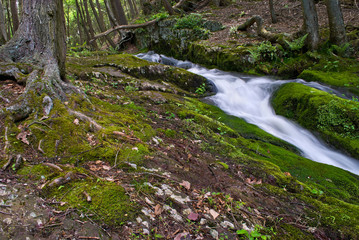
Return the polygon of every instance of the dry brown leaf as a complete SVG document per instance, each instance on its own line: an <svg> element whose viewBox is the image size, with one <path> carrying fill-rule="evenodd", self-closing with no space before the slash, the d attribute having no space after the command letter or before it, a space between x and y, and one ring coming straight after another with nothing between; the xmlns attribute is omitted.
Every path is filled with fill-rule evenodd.
<svg viewBox="0 0 359 240"><path fill-rule="evenodd" d="M154 213L156 216L161 214L163 210L161 206L161 205L158 204L155 206Z"/></svg>
<svg viewBox="0 0 359 240"><path fill-rule="evenodd" d="M292 175L288 172L284 172L284 173L286 176L290 176Z"/></svg>
<svg viewBox="0 0 359 240"><path fill-rule="evenodd" d="M110 166L104 165L102 167L104 170L108 171L112 168Z"/></svg>
<svg viewBox="0 0 359 240"><path fill-rule="evenodd" d="M31 134L31 132L29 131L23 131L19 133L16 137L17 139L22 141L24 143L28 145L29 145L29 140L28 142L27 136L30 136Z"/></svg>
<svg viewBox="0 0 359 240"><path fill-rule="evenodd" d="M209 211L210 215L214 218L212 219L216 219L219 215L219 213L217 213L214 209L210 209Z"/></svg>
<svg viewBox="0 0 359 240"><path fill-rule="evenodd" d="M190 182L186 181L183 180L182 183L178 184L184 187L188 190L190 190L191 184Z"/></svg>

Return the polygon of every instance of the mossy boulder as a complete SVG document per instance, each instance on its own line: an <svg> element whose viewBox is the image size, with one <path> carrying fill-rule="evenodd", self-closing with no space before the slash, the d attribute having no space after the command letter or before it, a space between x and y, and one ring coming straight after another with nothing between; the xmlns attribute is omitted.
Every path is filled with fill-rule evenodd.
<svg viewBox="0 0 359 240"><path fill-rule="evenodd" d="M319 82L333 86L338 87L343 87L347 89L352 93L357 94L359 94L359 75L356 73L351 72L353 71L333 72L326 72L314 70L304 70L298 77L303 79L307 81L314 81Z"/></svg>
<svg viewBox="0 0 359 240"><path fill-rule="evenodd" d="M272 100L273 106L277 114L285 116L296 121L304 127L319 133L323 139L335 147L344 150L354 157L359 159L359 102L350 100L343 99L328 93L297 83L289 83L284 85L279 89L275 93Z"/></svg>

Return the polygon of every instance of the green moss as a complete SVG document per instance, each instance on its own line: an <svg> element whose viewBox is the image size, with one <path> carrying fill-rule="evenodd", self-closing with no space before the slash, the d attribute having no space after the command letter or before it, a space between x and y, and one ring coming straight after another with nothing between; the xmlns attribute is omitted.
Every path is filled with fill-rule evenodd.
<svg viewBox="0 0 359 240"><path fill-rule="evenodd" d="M282 86L274 95L272 102L277 113L295 120L300 124L309 129L319 132L324 139L337 148L342 149L348 152L354 157L359 158L359 135L358 131L359 127L359 102L343 99L322 91L296 83L290 83Z"/></svg>
<svg viewBox="0 0 359 240"><path fill-rule="evenodd" d="M357 74L350 71L338 72L327 72L311 70L304 70L299 76L299 78L301 78L307 81L314 81L323 83L339 87L344 87L348 89L350 91L355 94L359 94L359 77Z"/></svg>
<svg viewBox="0 0 359 240"><path fill-rule="evenodd" d="M45 193L47 197L52 197L66 203L61 209L77 208L85 214L91 215L93 219L98 221L103 222L109 226L116 227L120 226L130 219L134 219L134 214L138 211L135 203L131 202L129 198L122 187L114 183L90 180L86 179L84 180L77 180L56 188L50 189L46 189ZM92 201L88 202L84 192L91 196Z"/></svg>

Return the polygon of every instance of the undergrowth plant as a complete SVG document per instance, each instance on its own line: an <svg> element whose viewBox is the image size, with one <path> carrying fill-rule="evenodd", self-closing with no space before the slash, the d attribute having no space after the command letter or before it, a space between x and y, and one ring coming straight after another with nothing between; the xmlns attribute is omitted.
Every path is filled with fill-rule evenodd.
<svg viewBox="0 0 359 240"><path fill-rule="evenodd" d="M187 28L189 29L202 28L203 26L204 20L200 14L192 13L188 15L187 15L182 18L178 19L175 25L174 26L175 29L183 29Z"/></svg>
<svg viewBox="0 0 359 240"><path fill-rule="evenodd" d="M305 35L299 38L292 41L283 40L285 41L285 42L288 46L290 51L296 52L302 49L305 45L305 44L308 34L305 34Z"/></svg>

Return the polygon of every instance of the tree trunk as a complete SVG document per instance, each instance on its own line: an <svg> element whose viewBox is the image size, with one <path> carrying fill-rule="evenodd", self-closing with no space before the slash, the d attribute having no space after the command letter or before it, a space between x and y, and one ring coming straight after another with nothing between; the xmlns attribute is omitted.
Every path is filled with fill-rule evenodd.
<svg viewBox="0 0 359 240"><path fill-rule="evenodd" d="M87 0L83 0L84 12L86 18L85 18L86 20L85 21L89 29L90 40L91 38L92 40L95 35L95 32L93 27L91 17L89 13L88 8ZM98 46L96 42L94 41L92 44L95 49L98 49Z"/></svg>
<svg viewBox="0 0 359 240"><path fill-rule="evenodd" d="M165 8L169 15L174 15L174 11L171 4L166 0L162 0L163 3Z"/></svg>
<svg viewBox="0 0 359 240"><path fill-rule="evenodd" d="M8 31L7 32L7 38L10 39L13 34L13 29L12 24L10 11L9 6L9 1L5 1L6 3L6 15Z"/></svg>
<svg viewBox="0 0 359 240"><path fill-rule="evenodd" d="M277 19L274 8L274 4L273 1L275 0L269 0L269 6L270 10L271 18L272 23L276 23L278 22Z"/></svg>
<svg viewBox="0 0 359 240"><path fill-rule="evenodd" d="M117 24L116 20L112 11L112 9L110 5L109 0L105 0L105 4L107 13L109 20L110 23L112 27L116 26Z"/></svg>
<svg viewBox="0 0 359 240"><path fill-rule="evenodd" d="M76 5L77 11L79 14L80 19L80 23L83 29L83 31L86 37L87 44L89 44L92 48L97 49L97 45L96 42L94 42L90 43L91 37L89 33L89 31L86 26L86 22L84 17L84 13L78 0L76 0Z"/></svg>
<svg viewBox="0 0 359 240"><path fill-rule="evenodd" d="M343 44L347 43L347 39L346 35L344 22L343 17L340 6L340 4L339 0L326 0L327 11L329 23L330 31L330 42L339 46L343 45Z"/></svg>
<svg viewBox="0 0 359 240"><path fill-rule="evenodd" d="M133 4L131 0L127 0L129 6L131 18L134 18L136 16Z"/></svg>
<svg viewBox="0 0 359 240"><path fill-rule="evenodd" d="M313 1L314 0L302 0L302 7L304 20L303 25L304 31L305 29L306 34L308 34L307 40L307 44L310 49L313 50L317 49L319 44L320 37L319 36L319 27L317 14L315 5Z"/></svg>
<svg viewBox="0 0 359 240"><path fill-rule="evenodd" d="M118 25L128 25L127 19L120 0L110 0L111 5L113 14L114 14L117 24Z"/></svg>
<svg viewBox="0 0 359 240"><path fill-rule="evenodd" d="M7 36L5 24L4 10L3 8L2 1L0 0L0 45L3 45L7 40Z"/></svg>
<svg viewBox="0 0 359 240"><path fill-rule="evenodd" d="M19 26L19 23L18 12L16 0L10 0L10 5L12 20L13 22L14 32L16 32Z"/></svg>
<svg viewBox="0 0 359 240"><path fill-rule="evenodd" d="M7 76L11 75L15 79L19 81L26 77L26 86L25 91L19 100L20 102L6 109L13 114L14 120L18 120L27 116L36 106L31 105L30 101L33 91L38 97L45 93L51 98L55 98L63 100L67 99L66 94L67 91L75 92L74 88L60 79L65 77L66 41L64 12L62 0L27 0L23 2L23 16L17 32L5 45L0 48L0 75ZM25 75L21 73L18 67L22 63L30 64L34 67L29 68L29 74Z"/></svg>
<svg viewBox="0 0 359 240"><path fill-rule="evenodd" d="M84 43L84 39L83 32L82 32L80 20L79 15L79 11L76 11L76 20L78 28L79 35L80 39L80 44L82 45Z"/></svg>
<svg viewBox="0 0 359 240"><path fill-rule="evenodd" d="M92 0L89 0L89 2L95 17L99 27L100 31L102 32L106 31L105 22L104 24L103 17L99 4L96 6L98 6L98 10L99 14L98 15L96 9ZM114 48L117 46L115 44L109 36L106 36L106 39L109 44ZM97 1L98 3L98 0Z"/></svg>

